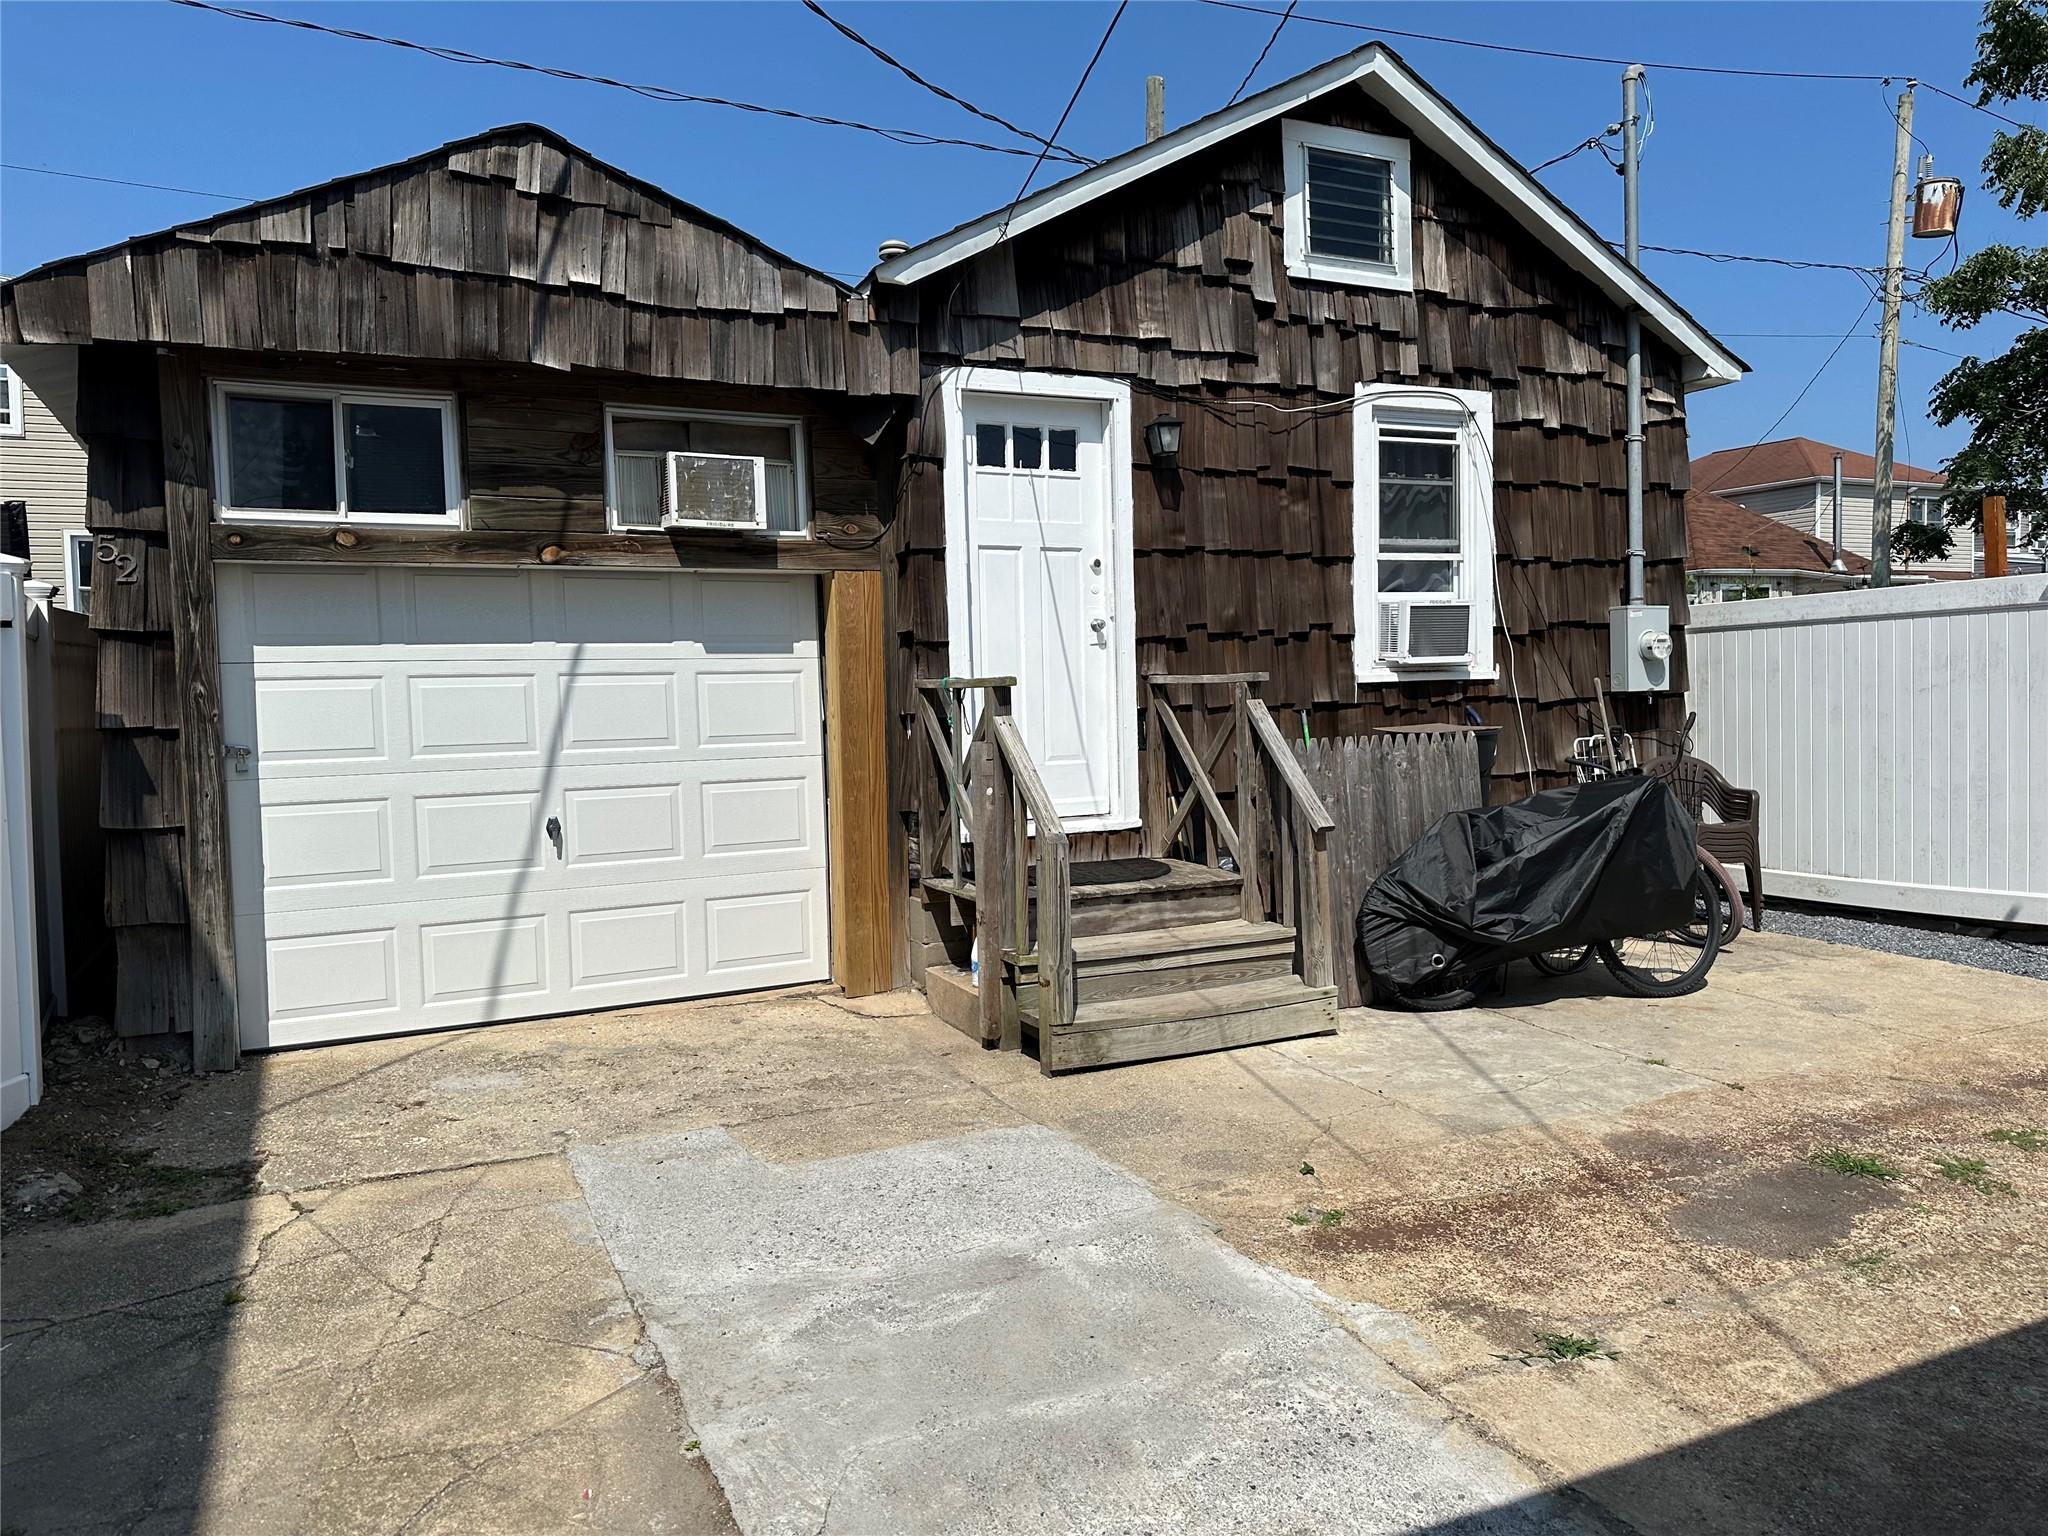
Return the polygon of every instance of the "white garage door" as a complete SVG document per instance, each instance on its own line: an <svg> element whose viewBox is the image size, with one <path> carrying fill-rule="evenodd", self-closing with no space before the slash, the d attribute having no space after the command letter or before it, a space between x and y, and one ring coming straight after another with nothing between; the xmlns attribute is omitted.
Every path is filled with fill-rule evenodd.
<svg viewBox="0 0 2048 1536"><path fill-rule="evenodd" d="M814 581L785 576L220 565L223 728L243 1041L252 1048L367 1036L823 979L827 969L819 653Z"/></svg>

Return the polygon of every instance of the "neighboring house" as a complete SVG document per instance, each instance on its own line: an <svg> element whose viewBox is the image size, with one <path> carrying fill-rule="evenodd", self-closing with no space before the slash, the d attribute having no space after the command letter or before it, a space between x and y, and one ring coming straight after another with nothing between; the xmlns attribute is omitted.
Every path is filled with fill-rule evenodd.
<svg viewBox="0 0 2048 1536"><path fill-rule="evenodd" d="M916 703L927 679L1015 675L1015 727L1079 862L1162 851L1164 806L1138 772L1141 676L1246 672L1292 731L1339 735L1475 713L1503 729L1498 772L1556 778L1601 677L1625 561L1624 317L1644 319L1648 592L1683 624L1685 395L1740 376L1742 364L1384 48L1373 44L883 262L854 290L538 128L522 125L30 272L0 291L0 341L76 345L94 482L110 917L121 937L121 1031L194 1030L201 1065L228 1065L236 1050L830 979L857 993L916 978L972 894L922 885L944 804ZM1615 700L1631 729L1678 726L1683 635L1674 692ZM1265 922L1261 888L1209 867L1201 890ZM1328 971L1302 938L1290 974L1248 984L1269 1000ZM1327 988L1308 987L1270 1018L1328 1017Z"/></svg>
<svg viewBox="0 0 2048 1536"><path fill-rule="evenodd" d="M91 543L86 531L86 453L76 428L78 352L73 346L9 347L0 355L0 501L26 503L31 578L56 585L58 604L84 612L92 572Z"/></svg>
<svg viewBox="0 0 2048 1536"><path fill-rule="evenodd" d="M1692 604L1807 594L1868 585L1869 560L1849 550L1842 554L1844 570L1836 571L1834 547L1771 518L1705 491L1692 490L1685 497L1688 550L1686 565L1689 600Z"/></svg>
<svg viewBox="0 0 2048 1536"><path fill-rule="evenodd" d="M1842 452L1844 481L1842 542L1845 549L1870 553L1875 499L1875 462L1871 455L1837 448L1806 438L1792 438L1708 454L1692 462L1692 487L1711 492L1823 541L1833 537L1833 457ZM1894 467L1893 527L1907 521L1940 523L1940 494L1947 481L1942 473L1899 462ZM1949 558L1894 567L1912 575L1949 579L1982 573L1981 539L1959 533ZM2014 549L2010 561L2013 573L2042 569L2039 552Z"/></svg>

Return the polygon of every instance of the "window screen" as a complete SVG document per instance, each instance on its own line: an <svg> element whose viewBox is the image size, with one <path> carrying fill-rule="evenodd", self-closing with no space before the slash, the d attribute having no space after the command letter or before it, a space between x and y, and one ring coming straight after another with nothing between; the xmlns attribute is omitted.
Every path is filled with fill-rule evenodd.
<svg viewBox="0 0 2048 1536"><path fill-rule="evenodd" d="M333 511L337 508L334 441L334 410L332 400L230 395L227 402L230 505L248 510Z"/></svg>
<svg viewBox="0 0 2048 1536"><path fill-rule="evenodd" d="M443 416L439 407L419 407L381 403L347 403L343 405L348 507L352 513L439 515L448 509L443 440Z"/></svg>
<svg viewBox="0 0 2048 1536"><path fill-rule="evenodd" d="M1392 168L1388 161L1311 146L1303 146L1307 212L1307 245L1310 255L1378 264L1392 264Z"/></svg>

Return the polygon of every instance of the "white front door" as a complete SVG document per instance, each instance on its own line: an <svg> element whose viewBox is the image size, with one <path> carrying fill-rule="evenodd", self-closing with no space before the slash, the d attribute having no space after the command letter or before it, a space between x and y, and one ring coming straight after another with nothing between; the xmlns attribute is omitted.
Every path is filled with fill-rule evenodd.
<svg viewBox="0 0 2048 1536"><path fill-rule="evenodd" d="M1127 604L1119 599L1130 561L1124 526L1115 513L1112 475L1129 471L1113 461L1110 405L1107 401L966 390L960 396L958 448L965 470L954 482L964 500L964 548L950 564L949 594L955 638L952 671L961 675L1017 677L1013 709L1034 763L1069 826L1106 826L1131 821L1135 750L1134 690L1128 680Z"/></svg>
<svg viewBox="0 0 2048 1536"><path fill-rule="evenodd" d="M492 1021L823 979L827 975L826 874L816 589L810 577L226 564L219 568L222 702L242 1037L256 1048Z"/></svg>

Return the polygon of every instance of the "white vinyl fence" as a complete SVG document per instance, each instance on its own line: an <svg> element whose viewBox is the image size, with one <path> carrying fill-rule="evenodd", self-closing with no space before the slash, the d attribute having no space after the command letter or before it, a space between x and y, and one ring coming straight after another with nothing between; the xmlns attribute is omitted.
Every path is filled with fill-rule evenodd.
<svg viewBox="0 0 2048 1536"><path fill-rule="evenodd" d="M2048 578L2037 574L1710 605L1692 609L1685 631L1698 752L1735 784L1761 791L1766 894L1842 905L2009 923L2048 924Z"/></svg>
<svg viewBox="0 0 2048 1536"><path fill-rule="evenodd" d="M29 605L23 590L27 562L0 555L0 1125L10 1124L41 1097L40 1039L41 1001L35 898L32 879L34 824L29 793L28 658Z"/></svg>

